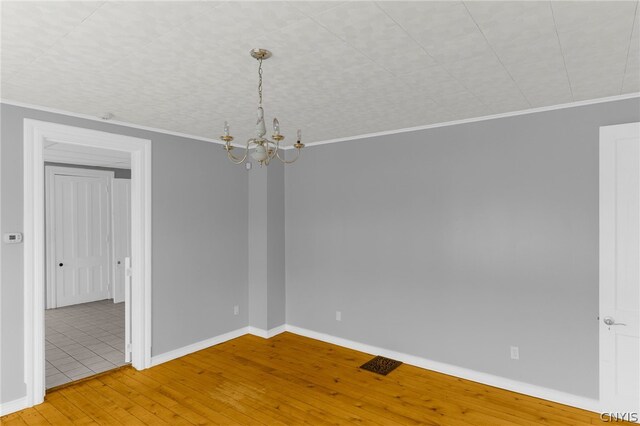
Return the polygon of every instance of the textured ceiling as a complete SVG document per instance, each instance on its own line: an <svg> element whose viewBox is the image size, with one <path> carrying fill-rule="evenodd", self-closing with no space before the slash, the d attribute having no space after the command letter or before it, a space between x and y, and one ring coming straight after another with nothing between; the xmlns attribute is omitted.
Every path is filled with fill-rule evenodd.
<svg viewBox="0 0 640 426"><path fill-rule="evenodd" d="M289 145L297 127L302 128L305 142L311 142L616 95L640 91L640 22L638 2L171 2L2 2L1 98L91 115L112 112L116 120L212 138L220 136L224 120L230 120L231 132L238 142L250 136L255 122L257 63L247 54L252 47L270 48L275 55L264 63L264 89L266 116L278 116Z"/></svg>

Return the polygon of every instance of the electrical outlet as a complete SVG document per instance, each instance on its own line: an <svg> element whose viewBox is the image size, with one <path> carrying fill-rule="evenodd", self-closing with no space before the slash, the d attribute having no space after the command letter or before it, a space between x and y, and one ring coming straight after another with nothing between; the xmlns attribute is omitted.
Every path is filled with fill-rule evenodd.
<svg viewBox="0 0 640 426"><path fill-rule="evenodd" d="M341 311L336 311L336 321L340 321L342 320Z"/></svg>
<svg viewBox="0 0 640 426"><path fill-rule="evenodd" d="M233 310L234 314L235 315L239 315L239 306L237 305L235 305Z"/></svg>
<svg viewBox="0 0 640 426"><path fill-rule="evenodd" d="M511 359L515 360L519 360L519 347L515 346L511 346L510 349L510 353Z"/></svg>

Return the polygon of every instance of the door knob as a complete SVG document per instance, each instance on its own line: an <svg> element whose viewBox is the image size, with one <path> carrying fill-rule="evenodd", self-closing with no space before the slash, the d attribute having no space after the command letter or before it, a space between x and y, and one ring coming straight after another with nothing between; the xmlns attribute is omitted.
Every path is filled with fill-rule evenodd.
<svg viewBox="0 0 640 426"><path fill-rule="evenodd" d="M614 318L608 316L603 318L603 322L607 325L609 326L613 326L617 325L626 326L626 324L622 323L616 323Z"/></svg>

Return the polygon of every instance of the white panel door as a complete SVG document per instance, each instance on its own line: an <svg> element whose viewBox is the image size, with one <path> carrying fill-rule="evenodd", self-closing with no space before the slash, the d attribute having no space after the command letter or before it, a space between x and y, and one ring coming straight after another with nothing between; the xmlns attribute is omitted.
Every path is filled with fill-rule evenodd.
<svg viewBox="0 0 640 426"><path fill-rule="evenodd" d="M54 200L54 208L53 230L55 263L54 288L57 307L100 300L109 298L110 258L110 221L111 213L109 189L110 185L110 177L89 176L55 175L53 180Z"/></svg>
<svg viewBox="0 0 640 426"><path fill-rule="evenodd" d="M626 412L638 414L640 407L640 122L622 125L602 127L600 131L600 348L600 397L603 413L617 413L624 418Z"/></svg>
<svg viewBox="0 0 640 426"><path fill-rule="evenodd" d="M119 303L125 301L125 258L131 256L131 183L130 179L114 179L112 186L113 226L113 242L114 284L113 295L114 303Z"/></svg>

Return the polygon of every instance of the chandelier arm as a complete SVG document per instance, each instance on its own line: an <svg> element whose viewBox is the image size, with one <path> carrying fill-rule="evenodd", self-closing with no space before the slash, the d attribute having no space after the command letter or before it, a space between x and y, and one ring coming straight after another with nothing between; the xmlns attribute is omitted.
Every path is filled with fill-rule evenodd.
<svg viewBox="0 0 640 426"><path fill-rule="evenodd" d="M240 158L233 155L230 150L227 150L227 154L230 161L231 161L235 164L240 164L244 162L247 158L249 151L249 147L253 139L249 139L246 143L244 155Z"/></svg>
<svg viewBox="0 0 640 426"><path fill-rule="evenodd" d="M246 159L247 158L247 154L245 151L245 156L244 154L243 158L239 159L229 152L227 152L228 158L231 162L235 164L239 164L243 163Z"/></svg>
<svg viewBox="0 0 640 426"><path fill-rule="evenodd" d="M278 143L276 140L275 144L273 141L267 140L266 139L267 145L267 153L269 157L269 159L273 159L277 153L278 147ZM273 145L275 148L273 153L269 155L268 153L269 151L269 144Z"/></svg>
<svg viewBox="0 0 640 426"><path fill-rule="evenodd" d="M283 163L286 164L290 164L294 162L299 158L301 150L300 148L296 148L297 152L297 153L296 157L292 160L289 161L285 160L279 156L279 154L276 150L276 155L279 160Z"/></svg>

